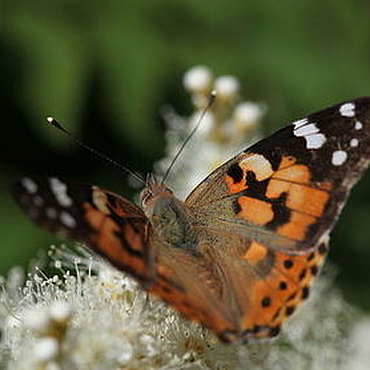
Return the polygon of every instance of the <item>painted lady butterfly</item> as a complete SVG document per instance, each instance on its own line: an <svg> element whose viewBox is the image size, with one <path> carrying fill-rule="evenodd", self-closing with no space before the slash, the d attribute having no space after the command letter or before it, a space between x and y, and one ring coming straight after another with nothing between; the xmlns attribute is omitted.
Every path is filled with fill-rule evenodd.
<svg viewBox="0 0 370 370"><path fill-rule="evenodd" d="M328 250L329 234L337 219L351 188L368 166L370 158L370 98L361 98L339 104L294 122L257 143L219 167L194 189L184 202L176 198L164 184L149 180L141 194L142 209L121 196L97 187L61 180L57 178L26 177L14 186L14 194L17 201L35 222L51 231L85 243L119 269L131 275L149 292L158 296L189 318L197 321L212 330L225 342L273 337L278 334L283 323L309 295L311 285L321 266Z"/></svg>

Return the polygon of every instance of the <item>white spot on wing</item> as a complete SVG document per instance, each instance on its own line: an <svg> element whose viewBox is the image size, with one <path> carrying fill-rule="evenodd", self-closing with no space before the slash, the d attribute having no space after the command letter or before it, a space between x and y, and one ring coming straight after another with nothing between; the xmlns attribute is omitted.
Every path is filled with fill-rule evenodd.
<svg viewBox="0 0 370 370"><path fill-rule="evenodd" d="M317 128L315 124L311 123L307 125L306 125L294 130L295 137L296 136L304 136L314 134L319 132L319 129Z"/></svg>
<svg viewBox="0 0 370 370"><path fill-rule="evenodd" d="M317 134L305 136L306 141L306 145L307 149L318 149L322 147L326 141L326 137L323 134L319 133L320 134Z"/></svg>
<svg viewBox="0 0 370 370"><path fill-rule="evenodd" d="M292 123L295 127L295 129L296 129L307 124L308 123L308 119L307 118L303 118L303 119L298 120Z"/></svg>
<svg viewBox="0 0 370 370"><path fill-rule="evenodd" d="M28 193L33 194L37 192L38 187L36 183L31 179L27 177L21 180L21 183L25 189L26 189Z"/></svg>
<svg viewBox="0 0 370 370"><path fill-rule="evenodd" d="M110 214L111 213L108 207L107 208L108 200L106 194L99 188L95 186L93 186L92 189L92 201L94 205L98 208L98 210L106 214Z"/></svg>
<svg viewBox="0 0 370 370"><path fill-rule="evenodd" d="M361 130L363 128L363 124L359 121L356 121L355 124L355 129L357 130Z"/></svg>
<svg viewBox="0 0 370 370"><path fill-rule="evenodd" d="M355 104L351 102L352 103L346 103L340 106L339 111L342 116L347 117L354 117L355 115Z"/></svg>
<svg viewBox="0 0 370 370"><path fill-rule="evenodd" d="M350 145L352 147L357 147L359 144L359 140L357 138L353 138L352 140L351 138Z"/></svg>
<svg viewBox="0 0 370 370"><path fill-rule="evenodd" d="M75 218L71 217L73 216L67 212L63 211L60 215L60 220L65 226L69 228L73 228L76 226L76 222Z"/></svg>
<svg viewBox="0 0 370 370"><path fill-rule="evenodd" d="M268 178L273 175L273 170L270 161L267 160L263 155L257 154L253 154L240 162L239 165L242 169L246 169L254 172L258 181L260 181L264 180Z"/></svg>
<svg viewBox="0 0 370 370"><path fill-rule="evenodd" d="M321 133L319 129L315 123L309 123L307 118L293 123L295 127L293 130L293 134L297 137L304 137L306 141L306 149L318 149L322 147L326 141L325 135Z"/></svg>
<svg viewBox="0 0 370 370"><path fill-rule="evenodd" d="M56 178L50 178L50 181L51 189L54 194L55 195L56 199L61 206L68 207L72 205L73 203L72 199L68 196L67 191L67 185L58 179Z"/></svg>
<svg viewBox="0 0 370 370"><path fill-rule="evenodd" d="M340 166L341 165L346 161L348 156L346 152L342 150L337 150L333 152L332 157L332 164L336 166Z"/></svg>

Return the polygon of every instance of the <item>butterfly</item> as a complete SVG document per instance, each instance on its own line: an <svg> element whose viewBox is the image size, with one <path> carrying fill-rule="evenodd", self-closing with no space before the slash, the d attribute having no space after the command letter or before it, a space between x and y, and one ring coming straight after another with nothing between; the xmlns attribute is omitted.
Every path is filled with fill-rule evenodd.
<svg viewBox="0 0 370 370"><path fill-rule="evenodd" d="M224 342L239 341L244 342L277 336L283 324L309 295L312 284L322 265L328 250L329 235L344 205L350 190L368 166L370 158L370 98L361 98L338 104L296 121L253 145L216 169L192 191L185 201L180 201L166 185L149 177L140 196L141 208L121 196L98 187L60 179L55 177L25 177L14 185L13 194L22 209L38 224L52 232L86 244L116 267L134 277L146 291L159 297L189 319L195 320L211 330Z"/></svg>

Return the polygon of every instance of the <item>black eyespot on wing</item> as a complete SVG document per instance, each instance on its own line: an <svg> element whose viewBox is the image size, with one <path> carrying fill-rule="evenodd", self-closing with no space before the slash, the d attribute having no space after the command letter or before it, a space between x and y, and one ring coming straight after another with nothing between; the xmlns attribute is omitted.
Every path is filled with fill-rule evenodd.
<svg viewBox="0 0 370 370"><path fill-rule="evenodd" d="M285 259L287 260L284 260L283 264L286 269L290 269L294 266L294 262L290 259Z"/></svg>
<svg viewBox="0 0 370 370"><path fill-rule="evenodd" d="M271 298L267 296L263 298L261 302L261 306L265 308L269 307L271 304Z"/></svg>
<svg viewBox="0 0 370 370"><path fill-rule="evenodd" d="M285 281L281 281L279 285L279 289L282 290L286 290L288 286L286 282Z"/></svg>

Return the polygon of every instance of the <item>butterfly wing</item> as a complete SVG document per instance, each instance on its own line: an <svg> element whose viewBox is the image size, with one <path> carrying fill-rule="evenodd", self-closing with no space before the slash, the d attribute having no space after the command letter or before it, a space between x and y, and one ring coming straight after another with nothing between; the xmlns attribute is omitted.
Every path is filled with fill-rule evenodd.
<svg viewBox="0 0 370 370"><path fill-rule="evenodd" d="M227 311L231 312L237 324L231 322L228 328L217 333L224 341L239 338L246 340L273 337L278 334L283 323L309 295L311 286L321 267L328 249L329 234L337 219L351 188L369 164L370 152L370 98L363 98L339 104L295 122L249 148L217 169L192 192L185 202L197 217L199 232L205 241L212 240L209 267L217 264L219 272L218 281L223 290L227 290L229 295L219 297Z"/></svg>
<svg viewBox="0 0 370 370"><path fill-rule="evenodd" d="M87 185L75 182L61 180L57 178L27 177L15 184L13 188L14 197L23 210L30 216L33 221L50 231L67 238L82 242L88 245L96 252L106 258L116 267L136 277L140 283L145 283L151 279L151 253L148 241L150 230L148 221L141 209L123 197L95 186Z"/></svg>
<svg viewBox="0 0 370 370"><path fill-rule="evenodd" d="M223 165L206 178L186 199L186 203L199 217L205 227L214 228L244 235L275 250L290 253L302 253L313 248L324 235L329 233L336 221L352 186L360 177L369 164L370 152L370 98L362 98L342 103L310 115L276 132L269 137L260 141Z"/></svg>

